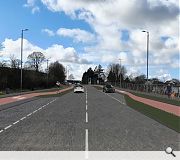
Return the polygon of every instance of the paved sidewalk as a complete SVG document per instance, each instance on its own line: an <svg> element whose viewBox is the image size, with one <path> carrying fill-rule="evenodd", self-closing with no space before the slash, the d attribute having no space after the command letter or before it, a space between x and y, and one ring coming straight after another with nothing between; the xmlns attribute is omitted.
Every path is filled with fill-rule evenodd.
<svg viewBox="0 0 180 160"><path fill-rule="evenodd" d="M33 93L20 95L11 97L1 98L0 99L0 106L6 104L18 101L27 99L32 98L37 96L46 95L56 94L64 92L68 90L72 89L72 87L70 87L60 90L56 91L46 92Z"/></svg>
<svg viewBox="0 0 180 160"><path fill-rule="evenodd" d="M149 99L140 97L132 94L126 91L124 91L116 89L117 92L128 95L130 97L135 100L143 103L153 107L173 114L177 116L180 116L180 107L178 106L165 103Z"/></svg>

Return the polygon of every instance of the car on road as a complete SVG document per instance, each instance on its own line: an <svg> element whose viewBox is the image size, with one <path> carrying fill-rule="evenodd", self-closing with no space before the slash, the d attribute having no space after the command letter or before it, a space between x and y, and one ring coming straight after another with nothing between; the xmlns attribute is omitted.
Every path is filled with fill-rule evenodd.
<svg viewBox="0 0 180 160"><path fill-rule="evenodd" d="M78 84L79 85L75 85L74 88L74 93L84 93L84 87L83 86Z"/></svg>
<svg viewBox="0 0 180 160"><path fill-rule="evenodd" d="M107 84L103 86L103 92L108 93L115 93L115 89L112 85L108 84Z"/></svg>

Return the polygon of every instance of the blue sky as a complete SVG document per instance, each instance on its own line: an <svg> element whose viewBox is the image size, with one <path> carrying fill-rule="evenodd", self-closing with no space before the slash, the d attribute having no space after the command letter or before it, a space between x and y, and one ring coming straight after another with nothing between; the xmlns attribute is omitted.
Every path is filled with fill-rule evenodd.
<svg viewBox="0 0 180 160"><path fill-rule="evenodd" d="M147 30L150 32L150 49L149 72L150 77L156 77L160 79L166 79L175 78L179 79L179 55L178 32L179 34L178 19L179 13L178 0L174 0L170 2L159 0L145 0L125 1L115 0L113 3L108 0L102 2L98 1L90 1L77 0L76 2L72 0L58 0L54 1L48 0L5 0L0 2L0 18L1 22L0 29L0 42L4 47L1 52L1 60L9 58L13 53L18 59L20 46L19 45L21 30L28 27L29 31L24 33L24 62L28 55L35 50L42 51L47 57L51 57L51 62L58 60L66 66L70 65L70 71L77 79L81 78L83 72L90 67L94 67L101 63L105 69L111 63L118 63L119 58L123 59L122 64L126 66L129 75L135 76L141 74L146 74L146 35L140 31Z"/></svg>

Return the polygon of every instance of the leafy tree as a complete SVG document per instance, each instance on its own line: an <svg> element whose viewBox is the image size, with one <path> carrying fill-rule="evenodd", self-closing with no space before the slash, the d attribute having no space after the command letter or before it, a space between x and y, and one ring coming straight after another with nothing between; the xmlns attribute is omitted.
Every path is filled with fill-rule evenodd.
<svg viewBox="0 0 180 160"><path fill-rule="evenodd" d="M65 75L65 70L64 66L57 61L55 62L50 64L49 69L49 75L51 83L56 83L58 80L60 82L64 82L66 76Z"/></svg>
<svg viewBox="0 0 180 160"><path fill-rule="evenodd" d="M43 53L39 52L34 52L28 56L27 59L28 59L27 63L28 63L30 68L35 69L36 72L38 72L40 68L41 65L45 59L45 57Z"/></svg>

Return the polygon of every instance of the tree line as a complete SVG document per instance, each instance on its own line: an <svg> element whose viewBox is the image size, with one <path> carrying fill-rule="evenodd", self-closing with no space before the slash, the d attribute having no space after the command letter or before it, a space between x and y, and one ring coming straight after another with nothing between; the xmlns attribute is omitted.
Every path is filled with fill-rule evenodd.
<svg viewBox="0 0 180 160"><path fill-rule="evenodd" d="M62 83L65 81L66 74L65 76L65 68L62 64L57 61L53 63L52 63L47 67L45 72L42 71L42 64L47 61L43 53L39 52L32 52L27 58L27 60L23 66L23 89L26 90L26 89L30 90L47 88L55 86L57 81L58 81ZM21 68L20 70L21 65L21 61L18 59L13 55L11 55L9 59L10 60L4 60L0 61L0 90L4 90L8 88L15 90L20 88L20 76Z"/></svg>
<svg viewBox="0 0 180 160"><path fill-rule="evenodd" d="M146 84L147 82L146 76L143 74L139 75L134 77L133 75L127 75L127 69L123 66L119 64L114 63L110 63L112 64L109 64L106 73L104 70L101 65L95 67L94 69L90 68L85 72L83 74L82 79L82 83L85 84L103 84L106 82L108 82L112 84L113 85L118 85L121 83L141 84ZM148 80L151 84L161 84L168 83L172 81L175 84L179 84L179 80L175 79L173 79L170 81L163 82L161 81L157 78L152 78Z"/></svg>

